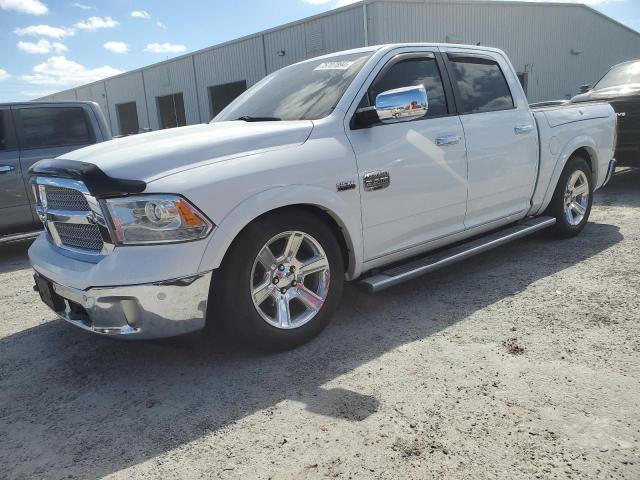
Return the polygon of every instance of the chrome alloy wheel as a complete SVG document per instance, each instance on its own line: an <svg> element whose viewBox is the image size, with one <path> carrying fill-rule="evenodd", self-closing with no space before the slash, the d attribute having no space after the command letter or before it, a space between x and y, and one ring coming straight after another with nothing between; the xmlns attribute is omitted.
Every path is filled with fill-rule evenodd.
<svg viewBox="0 0 640 480"><path fill-rule="evenodd" d="M566 219L569 224L574 226L581 223L586 213L588 207L590 190L588 180L586 174L580 170L575 170L568 179L564 195L564 214Z"/></svg>
<svg viewBox="0 0 640 480"><path fill-rule="evenodd" d="M262 318L272 326L282 329L292 329L300 327L313 319L323 306L329 291L330 269L327 257L320 243L310 235L299 231L287 231L274 236L263 246L254 261L251 274L250 291L254 306Z"/></svg>

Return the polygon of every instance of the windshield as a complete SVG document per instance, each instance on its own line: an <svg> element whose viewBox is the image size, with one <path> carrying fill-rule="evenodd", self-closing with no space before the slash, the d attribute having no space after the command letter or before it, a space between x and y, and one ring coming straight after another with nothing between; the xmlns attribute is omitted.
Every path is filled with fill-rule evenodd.
<svg viewBox="0 0 640 480"><path fill-rule="evenodd" d="M600 89L618 86L627 84L640 83L640 61L636 62L628 63L613 67L594 87L594 89Z"/></svg>
<svg viewBox="0 0 640 480"><path fill-rule="evenodd" d="M371 52L337 56L309 61L283 68L259 82L236 99L216 117L213 121L238 120L314 120L322 118L330 114L354 78L371 56Z"/></svg>

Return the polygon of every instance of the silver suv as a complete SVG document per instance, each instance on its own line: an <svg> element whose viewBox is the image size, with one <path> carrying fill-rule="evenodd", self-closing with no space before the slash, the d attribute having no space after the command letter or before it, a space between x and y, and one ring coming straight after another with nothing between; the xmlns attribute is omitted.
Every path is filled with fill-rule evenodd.
<svg viewBox="0 0 640 480"><path fill-rule="evenodd" d="M100 107L95 102L72 102L38 103L29 102L0 104L0 244L10 241L34 236L43 227L35 210L35 200L27 176L29 167L37 161L46 158L54 158L76 149L111 139L111 133Z"/></svg>

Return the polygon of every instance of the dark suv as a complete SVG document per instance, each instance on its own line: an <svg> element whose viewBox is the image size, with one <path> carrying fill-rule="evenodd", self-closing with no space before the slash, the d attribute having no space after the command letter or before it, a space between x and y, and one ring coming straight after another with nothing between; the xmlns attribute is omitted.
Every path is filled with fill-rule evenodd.
<svg viewBox="0 0 640 480"><path fill-rule="evenodd" d="M34 236L43 227L35 211L35 200L27 176L27 172L30 166L37 161L46 158L53 158L82 147L111 139L111 134L104 117L98 104L91 102L75 102L41 103L28 102L22 103L0 104L0 244L10 241Z"/></svg>
<svg viewBox="0 0 640 480"><path fill-rule="evenodd" d="M615 65L592 87L588 85L581 87L582 93L572 98L571 102L605 101L609 102L617 113L618 121L618 142L615 156L619 163L640 165L640 60L635 60Z"/></svg>

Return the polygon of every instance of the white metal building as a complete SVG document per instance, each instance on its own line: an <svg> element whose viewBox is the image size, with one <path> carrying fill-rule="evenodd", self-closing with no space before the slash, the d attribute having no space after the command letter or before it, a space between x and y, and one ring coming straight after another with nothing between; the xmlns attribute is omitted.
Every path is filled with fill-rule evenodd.
<svg viewBox="0 0 640 480"><path fill-rule="evenodd" d="M439 42L477 44L501 48L507 53L518 72L531 102L564 98L576 94L580 85L596 81L611 65L640 56L640 34L591 8L581 4L467 0L366 0L354 4L103 80L44 97L38 100L91 100L100 104L115 134L132 133L140 129L156 129L208 121L238 94L268 74L286 65L326 53L363 46L397 42Z"/></svg>

